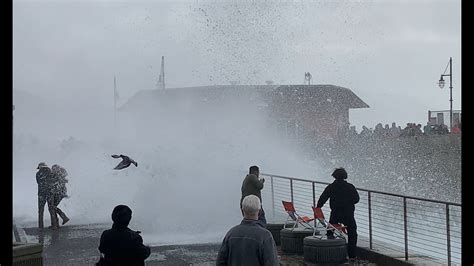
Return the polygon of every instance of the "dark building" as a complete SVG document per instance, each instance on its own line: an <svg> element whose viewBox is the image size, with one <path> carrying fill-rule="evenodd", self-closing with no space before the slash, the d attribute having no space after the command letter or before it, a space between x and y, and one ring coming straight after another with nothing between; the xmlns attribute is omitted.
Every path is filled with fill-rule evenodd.
<svg viewBox="0 0 474 266"><path fill-rule="evenodd" d="M280 132L290 138L335 137L338 133L349 125L349 109L358 108L366 108L370 107L348 88L330 85L218 85L214 86L191 87L160 90L141 90L119 109L119 112L141 117L145 114L152 115L147 118L148 123L160 123L164 125L180 123L186 121L193 124L194 128L215 128L216 124L229 120L235 119L243 123L254 120L256 116L262 118L267 129Z"/></svg>

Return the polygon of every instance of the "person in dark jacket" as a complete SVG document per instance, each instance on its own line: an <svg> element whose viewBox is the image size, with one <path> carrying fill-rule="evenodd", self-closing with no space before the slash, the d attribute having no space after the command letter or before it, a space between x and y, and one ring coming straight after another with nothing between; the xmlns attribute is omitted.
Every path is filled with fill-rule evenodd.
<svg viewBox="0 0 474 266"><path fill-rule="evenodd" d="M262 188L263 190L265 178L259 179L259 170L258 166L251 166L249 169L249 173L243 181L241 189L242 194L240 204L241 209L242 207L242 202L245 197L249 195L253 195L257 196L262 203L261 192ZM266 220L265 213L262 205L259 212L259 221L262 225L266 225Z"/></svg>
<svg viewBox="0 0 474 266"><path fill-rule="evenodd" d="M259 198L254 195L247 195L242 202L242 212L244 218L240 225L235 226L227 232L218 253L216 265L233 265L272 266L279 265L276 245L272 235L262 224L258 222L258 215L261 205Z"/></svg>
<svg viewBox="0 0 474 266"><path fill-rule="evenodd" d="M144 245L139 231L134 231L128 228L128 225L132 216L132 211L127 205L118 205L113 209L112 216L113 224L111 229L105 230L102 234L100 240L99 250L104 256L104 265L125 266L145 265L144 260L149 257L151 252L149 247Z"/></svg>
<svg viewBox="0 0 474 266"><path fill-rule="evenodd" d="M344 168L338 168L331 174L335 179L335 181L327 186L319 198L317 203L317 207L320 208L325 204L328 199L330 199L330 203L331 213L329 222L332 224L341 223L347 226L348 240L347 249L349 258L353 260L356 256L355 253L357 241L357 228L355 218L354 219L355 204L359 202L359 194L354 186L346 181L347 177L347 173ZM328 230L327 233L328 238L333 238L333 232Z"/></svg>
<svg viewBox="0 0 474 266"><path fill-rule="evenodd" d="M68 183L68 179L66 178L68 175L66 169L54 163L51 168L53 176L52 196L52 200L55 208L55 212L62 218L62 223L63 225L70 220L67 216L58 206L61 200L68 197L67 192L66 183Z"/></svg>
<svg viewBox="0 0 474 266"><path fill-rule="evenodd" d="M44 207L47 202L48 204L48 209L50 214L51 220L51 228L55 229L59 228L58 223L56 216L56 213L53 201L52 200L52 194L53 178L51 169L44 162L40 162L37 167L38 171L36 174L36 179L38 186L38 226L41 230L44 228Z"/></svg>

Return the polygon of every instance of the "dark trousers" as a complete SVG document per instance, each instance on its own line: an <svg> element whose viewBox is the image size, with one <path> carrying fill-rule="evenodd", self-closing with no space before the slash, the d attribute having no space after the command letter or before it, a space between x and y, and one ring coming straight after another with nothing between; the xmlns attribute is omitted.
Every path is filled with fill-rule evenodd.
<svg viewBox="0 0 474 266"><path fill-rule="evenodd" d="M357 227L353 212L343 213L344 212L331 211L329 223L334 224L340 223L344 224L347 228L348 240L347 246L347 250L349 258L356 258L357 233ZM332 236L334 232L327 230L327 236Z"/></svg>
<svg viewBox="0 0 474 266"><path fill-rule="evenodd" d="M258 219L264 227L265 226L266 226L267 223L264 210L263 211L263 207L262 205L258 215Z"/></svg>
<svg viewBox="0 0 474 266"><path fill-rule="evenodd" d="M39 194L38 197L38 227L40 228L44 228L44 208L46 203L48 203L48 210L50 214L51 220L51 226L55 227L58 226L58 221L56 213L56 210L52 197L43 194Z"/></svg>
<svg viewBox="0 0 474 266"><path fill-rule="evenodd" d="M60 202L64 197L56 194L52 196L52 203L55 208L55 213L59 215L63 221L69 218L67 216L58 206ZM56 215L56 220L58 220L57 216Z"/></svg>

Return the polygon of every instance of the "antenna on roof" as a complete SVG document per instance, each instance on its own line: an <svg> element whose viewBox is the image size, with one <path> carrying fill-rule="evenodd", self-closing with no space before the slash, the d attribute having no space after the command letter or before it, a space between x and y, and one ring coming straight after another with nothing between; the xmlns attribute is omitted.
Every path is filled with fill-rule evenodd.
<svg viewBox="0 0 474 266"><path fill-rule="evenodd" d="M312 76L309 72L305 72L305 79L304 84L307 85L311 85L311 82Z"/></svg>
<svg viewBox="0 0 474 266"><path fill-rule="evenodd" d="M158 81L156 85L158 89L165 89L165 80L164 63L164 56L162 56L161 68L159 77Z"/></svg>

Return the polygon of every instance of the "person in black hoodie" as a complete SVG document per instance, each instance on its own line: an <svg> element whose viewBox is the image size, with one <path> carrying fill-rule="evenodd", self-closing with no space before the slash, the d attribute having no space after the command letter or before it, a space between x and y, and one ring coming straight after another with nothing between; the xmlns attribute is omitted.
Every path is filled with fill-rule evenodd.
<svg viewBox="0 0 474 266"><path fill-rule="evenodd" d="M341 223L347 226L348 240L347 249L349 258L354 260L356 256L355 253L357 241L357 228L355 218L354 219L355 204L359 202L359 194L354 186L346 181L347 177L347 173L344 168L337 168L332 174L336 181L328 185L320 196L316 207L320 208L325 204L328 199L330 199L330 203L331 213L329 222L332 224ZM333 232L328 230L327 233L327 238L333 238Z"/></svg>
<svg viewBox="0 0 474 266"><path fill-rule="evenodd" d="M151 252L149 247L143 245L143 238L139 235L141 231L134 231L128 228L128 225L131 219L132 213L131 209L125 205L118 205L113 209L112 216L113 224L111 229L105 230L102 234L100 240L99 250L104 256L98 265L131 266L139 265L144 266L145 259L149 257Z"/></svg>

